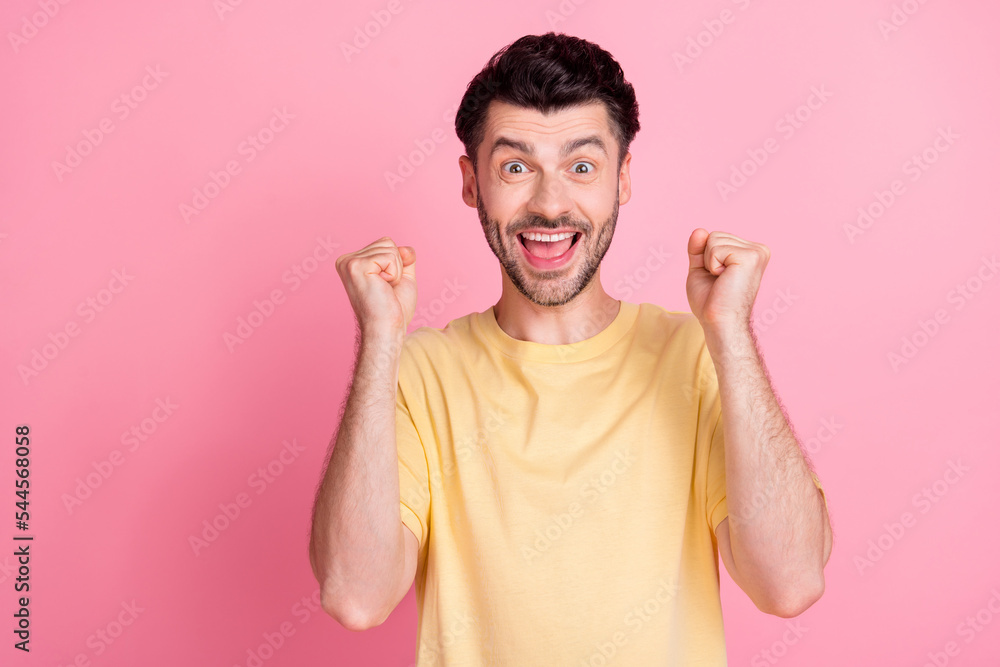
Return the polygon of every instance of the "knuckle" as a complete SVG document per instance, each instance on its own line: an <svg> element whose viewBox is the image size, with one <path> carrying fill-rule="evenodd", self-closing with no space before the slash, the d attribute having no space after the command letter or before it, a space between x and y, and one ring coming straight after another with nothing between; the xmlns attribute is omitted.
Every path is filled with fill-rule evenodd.
<svg viewBox="0 0 1000 667"><path fill-rule="evenodd" d="M347 275L357 280L363 273L364 268L362 263L355 258L351 260L346 264L345 269Z"/></svg>

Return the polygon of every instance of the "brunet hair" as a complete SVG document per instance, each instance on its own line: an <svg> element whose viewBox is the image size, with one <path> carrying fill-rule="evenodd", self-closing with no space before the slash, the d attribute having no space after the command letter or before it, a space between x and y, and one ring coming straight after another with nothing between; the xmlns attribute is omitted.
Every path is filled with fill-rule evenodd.
<svg viewBox="0 0 1000 667"><path fill-rule="evenodd" d="M485 66L469 83L456 116L456 132L476 170L478 149L484 138L486 116L490 101L497 100L521 107L537 110L544 114L569 107L596 101L603 102L608 113L612 132L619 146L618 164L620 168L632 140L640 128L637 103L633 86L625 80L623 70L610 54L595 44L574 36L549 32L541 35L526 35L496 52Z"/></svg>

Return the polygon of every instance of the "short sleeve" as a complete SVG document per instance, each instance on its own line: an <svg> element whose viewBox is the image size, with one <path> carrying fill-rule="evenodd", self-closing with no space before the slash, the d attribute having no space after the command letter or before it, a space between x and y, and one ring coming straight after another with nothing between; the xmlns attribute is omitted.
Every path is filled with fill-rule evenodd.
<svg viewBox="0 0 1000 667"><path fill-rule="evenodd" d="M728 508L726 494L724 430L719 402L716 399L710 411L712 426L709 451L707 497L706 511L713 533L719 525L728 515ZM714 395L718 396L717 387Z"/></svg>
<svg viewBox="0 0 1000 667"><path fill-rule="evenodd" d="M709 468L707 492L707 514L714 533L718 526L728 515L728 508L726 494L724 431L721 415L721 410L712 410L715 426L712 434L709 455ZM822 497L828 513L829 512L827 498L817 474L810 472L812 479Z"/></svg>
<svg viewBox="0 0 1000 667"><path fill-rule="evenodd" d="M726 499L725 444L724 426L722 416L720 391L715 366L703 339L697 359L697 372L700 396L698 432L699 441L698 446L703 451L707 450L707 470L705 483L706 515L712 531L728 516L728 508Z"/></svg>
<svg viewBox="0 0 1000 667"><path fill-rule="evenodd" d="M728 507L726 493L724 430L721 407L721 398L713 363L709 362L711 369L707 366L700 368L699 376L702 383L702 397L701 410L707 417L707 421L711 426L711 433L708 460L708 475L706 491L707 504L706 511L713 533L728 515ZM810 472L814 485L819 489L828 511L826 496L817 474ZM698 427L702 429L706 421L703 417ZM708 354L704 353L699 359L700 364Z"/></svg>
<svg viewBox="0 0 1000 667"><path fill-rule="evenodd" d="M396 403L396 438L400 491L400 504L401 520L417 537L421 552L425 546L428 533L430 499L428 467L425 451L416 426L402 392L401 388L397 388Z"/></svg>
<svg viewBox="0 0 1000 667"><path fill-rule="evenodd" d="M811 473L812 478L815 485L819 490L823 499L828 514L829 512L827 498L824 490L819 479L815 473Z"/></svg>

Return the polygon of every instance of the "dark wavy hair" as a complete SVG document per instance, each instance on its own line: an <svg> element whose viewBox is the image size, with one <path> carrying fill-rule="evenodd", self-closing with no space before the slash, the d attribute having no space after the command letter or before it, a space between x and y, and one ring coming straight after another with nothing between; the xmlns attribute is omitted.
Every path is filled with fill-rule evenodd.
<svg viewBox="0 0 1000 667"><path fill-rule="evenodd" d="M610 118L612 132L619 146L618 165L619 170L632 140L640 128L638 106L633 86L625 80L622 68L609 53L593 43L580 38L560 33L549 32L544 34L523 36L495 53L484 68L469 83L456 115L455 130L476 170L477 164L477 151L484 138L486 114L490 103L495 99L518 106L537 110L544 114L568 107L595 101L603 102Z"/></svg>

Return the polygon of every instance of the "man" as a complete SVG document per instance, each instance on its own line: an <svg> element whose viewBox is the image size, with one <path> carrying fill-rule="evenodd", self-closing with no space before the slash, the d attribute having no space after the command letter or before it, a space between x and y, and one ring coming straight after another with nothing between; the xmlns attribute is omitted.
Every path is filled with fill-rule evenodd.
<svg viewBox="0 0 1000 667"><path fill-rule="evenodd" d="M821 597L832 540L824 495L775 398L751 333L750 316L769 250L730 234L696 228L689 237L688 313L615 300L602 289L599 266L612 240L619 205L630 200L629 144L639 128L635 93L611 55L586 40L552 33L523 37L496 54L469 86L455 122L467 154L460 157L464 202L477 208L486 239L501 264L502 296L491 308L453 320L443 329L424 327L405 335L416 306L416 251L384 237L336 261L358 323L357 357L348 398L314 508L309 560L322 586L323 608L348 629L362 630L382 623L415 582L419 609L417 665L726 665L717 558L760 610L783 617L797 616Z"/></svg>

